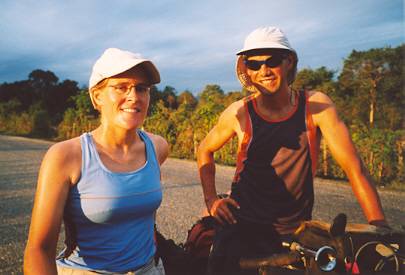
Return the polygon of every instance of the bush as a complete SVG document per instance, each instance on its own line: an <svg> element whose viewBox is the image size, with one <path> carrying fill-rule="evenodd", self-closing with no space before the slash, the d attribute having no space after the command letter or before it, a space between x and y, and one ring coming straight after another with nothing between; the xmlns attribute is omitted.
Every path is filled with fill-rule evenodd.
<svg viewBox="0 0 405 275"><path fill-rule="evenodd" d="M51 126L51 120L48 114L45 110L35 110L32 114L32 121L33 127L32 125L31 135L37 137L43 137L47 138L51 137L54 133L54 132Z"/></svg>
<svg viewBox="0 0 405 275"><path fill-rule="evenodd" d="M405 168L403 163L404 155L403 147L404 143L403 139L404 135L404 131L397 131L386 129L369 128L360 124L351 127L352 138L360 157L364 163L365 167L378 185L383 186L393 184L397 185L405 180L404 172ZM326 153L322 143L321 148L318 165L317 175L329 178L346 178L344 172L332 157L328 149Z"/></svg>
<svg viewBox="0 0 405 275"><path fill-rule="evenodd" d="M90 132L99 125L99 119L92 116L81 114L79 111L72 108L70 108L65 111L62 122L57 126L57 139L60 140L70 139L78 136L85 132Z"/></svg>

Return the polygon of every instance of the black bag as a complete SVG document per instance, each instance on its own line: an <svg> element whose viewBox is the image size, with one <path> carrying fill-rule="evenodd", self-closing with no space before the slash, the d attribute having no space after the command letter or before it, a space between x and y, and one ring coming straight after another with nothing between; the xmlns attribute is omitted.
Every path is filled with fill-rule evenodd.
<svg viewBox="0 0 405 275"><path fill-rule="evenodd" d="M166 239L155 227L155 234L157 249L155 256L155 261L158 262L159 258L161 259L165 270L165 275L175 275L179 274L183 275L189 274L189 257L188 253L184 249L183 244L177 244L171 239Z"/></svg>
<svg viewBox="0 0 405 275"><path fill-rule="evenodd" d="M215 234L215 230L217 223L215 219L210 216L206 216L196 222L188 232L186 243L184 245L185 250L188 254L190 258L190 263L193 267L193 274L205 274L207 269L208 260L212 245Z"/></svg>
<svg viewBox="0 0 405 275"><path fill-rule="evenodd" d="M185 244L177 244L171 239L167 239L155 228L155 233L157 245L157 251L155 257L156 261L161 258L167 275L189 274L192 275L206 274L209 255L215 233L215 226L216 222L213 217L203 217L194 224L188 232L187 238Z"/></svg>

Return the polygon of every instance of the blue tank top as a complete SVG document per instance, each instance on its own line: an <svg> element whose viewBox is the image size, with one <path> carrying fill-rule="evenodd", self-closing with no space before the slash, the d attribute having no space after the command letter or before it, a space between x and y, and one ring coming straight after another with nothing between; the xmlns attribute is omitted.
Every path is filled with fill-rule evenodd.
<svg viewBox="0 0 405 275"><path fill-rule="evenodd" d="M78 183L70 189L65 209L65 217L68 217L72 232L74 232L75 246L72 253L66 258L57 259L57 264L69 267L107 273L114 273L135 270L147 263L155 253L156 249L154 239L154 215L162 200L162 192L160 180L160 169L152 142L145 132L138 130L139 135L145 144L146 152L146 161L143 167L131 172L115 173L106 168L101 161L90 133L85 133L80 137L82 153L81 177Z"/></svg>

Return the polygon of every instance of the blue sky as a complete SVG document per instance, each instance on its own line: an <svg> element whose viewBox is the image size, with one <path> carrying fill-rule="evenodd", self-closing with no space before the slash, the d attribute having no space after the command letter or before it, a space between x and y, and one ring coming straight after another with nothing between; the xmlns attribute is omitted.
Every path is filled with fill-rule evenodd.
<svg viewBox="0 0 405 275"><path fill-rule="evenodd" d="M79 82L80 86L87 85L93 63L107 47L116 47L140 53L154 62L160 71L162 80L159 89L169 84L179 92L187 89L197 94L208 84L219 84L225 91L240 90L240 85L234 73L235 53L242 47L245 37L254 29L261 26L277 26L284 30L299 56L299 69L325 66L330 69L340 70L344 60L353 49L360 50L388 46L395 47L404 42L404 0L285 0L281 1L263 0L222 0L189 1L159 0L128 0L112 1L90 0L49 1L41 0L2 0L0 4L0 83L27 79L29 73L35 69L50 70L56 74L60 80L69 79Z"/></svg>

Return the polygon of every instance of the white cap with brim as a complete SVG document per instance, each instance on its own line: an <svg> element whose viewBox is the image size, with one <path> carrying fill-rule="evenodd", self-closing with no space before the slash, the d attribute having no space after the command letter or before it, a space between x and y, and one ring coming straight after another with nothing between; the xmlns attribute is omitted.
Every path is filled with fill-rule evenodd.
<svg viewBox="0 0 405 275"><path fill-rule="evenodd" d="M159 72L155 66L150 60L143 58L140 54L122 50L117 48L107 48L101 56L96 62L93 67L89 82L89 90L103 80L110 77L117 75L126 71L138 65L142 64L143 68L145 69L151 84L156 84L160 82L160 76Z"/></svg>
<svg viewBox="0 0 405 275"><path fill-rule="evenodd" d="M295 52L295 51L291 46L287 38L282 30L276 27L262 27L255 30L248 35L245 40L243 49L238 52L237 51L237 55L241 55L247 52L252 50L265 49L285 49L290 51Z"/></svg>

